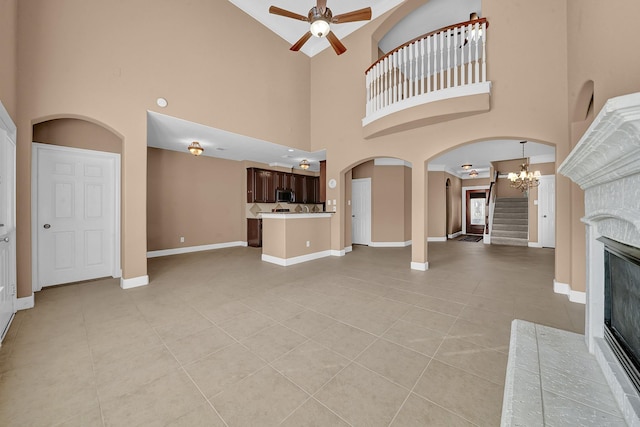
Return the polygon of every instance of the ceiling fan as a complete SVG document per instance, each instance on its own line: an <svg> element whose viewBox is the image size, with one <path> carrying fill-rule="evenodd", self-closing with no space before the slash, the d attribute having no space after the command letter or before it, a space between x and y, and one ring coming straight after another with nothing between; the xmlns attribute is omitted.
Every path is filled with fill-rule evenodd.
<svg viewBox="0 0 640 427"><path fill-rule="evenodd" d="M340 41L331 30L330 25L351 22L370 20L372 15L370 6L368 7L350 12L333 16L332 11L326 5L327 0L317 0L317 4L309 10L308 15L304 16L272 5L269 10L270 13L310 23L310 30L299 39L289 50L299 51L312 35L320 38L326 37L338 56L344 53L347 49Z"/></svg>

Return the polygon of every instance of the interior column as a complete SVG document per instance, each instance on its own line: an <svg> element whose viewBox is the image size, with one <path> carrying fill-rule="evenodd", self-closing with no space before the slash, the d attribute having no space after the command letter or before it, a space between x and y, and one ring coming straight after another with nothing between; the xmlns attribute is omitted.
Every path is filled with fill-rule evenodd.
<svg viewBox="0 0 640 427"><path fill-rule="evenodd" d="M426 163L417 161L412 169L412 227L411 231L412 239L412 254L411 269L425 271L428 269L427 225L428 225L427 211L428 205L428 185L426 169Z"/></svg>

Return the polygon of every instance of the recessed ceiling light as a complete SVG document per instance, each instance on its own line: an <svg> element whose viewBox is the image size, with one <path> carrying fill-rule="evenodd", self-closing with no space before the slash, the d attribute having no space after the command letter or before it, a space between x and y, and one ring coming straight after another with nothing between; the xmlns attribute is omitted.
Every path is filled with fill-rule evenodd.
<svg viewBox="0 0 640 427"><path fill-rule="evenodd" d="M289 152L293 152L296 150L289 148L291 149L288 149Z"/></svg>
<svg viewBox="0 0 640 427"><path fill-rule="evenodd" d="M167 107L168 103L168 101L164 98L160 97L158 98L157 98L156 102L159 107L163 108Z"/></svg>

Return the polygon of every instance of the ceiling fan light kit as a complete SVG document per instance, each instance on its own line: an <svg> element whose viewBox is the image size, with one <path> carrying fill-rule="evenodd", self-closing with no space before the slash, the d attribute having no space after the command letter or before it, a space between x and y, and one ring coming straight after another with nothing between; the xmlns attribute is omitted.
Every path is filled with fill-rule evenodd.
<svg viewBox="0 0 640 427"><path fill-rule="evenodd" d="M309 31L302 36L295 44L291 46L290 50L295 51L299 51L312 35L319 38L326 37L336 54L340 55L347 50L338 38L331 30L331 24L338 24L348 22L364 21L370 20L372 15L370 7L334 16L331 10L326 5L326 0L317 0L316 6L312 7L309 11L307 17L272 5L269 10L270 13L289 18L304 21L310 24Z"/></svg>

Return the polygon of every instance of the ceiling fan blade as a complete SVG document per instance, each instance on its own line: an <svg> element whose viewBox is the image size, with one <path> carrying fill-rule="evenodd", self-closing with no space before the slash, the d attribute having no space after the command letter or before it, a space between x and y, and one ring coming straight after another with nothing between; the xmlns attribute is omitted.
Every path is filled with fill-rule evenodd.
<svg viewBox="0 0 640 427"><path fill-rule="evenodd" d="M289 11L275 6L271 6L269 9L269 13L278 15L298 20L302 21L307 22L309 21L308 17Z"/></svg>
<svg viewBox="0 0 640 427"><path fill-rule="evenodd" d="M317 9L323 13L326 9L326 0L317 0Z"/></svg>
<svg viewBox="0 0 640 427"><path fill-rule="evenodd" d="M293 51L299 51L303 45L307 42L312 35L313 34L309 31L310 32L305 33L295 44L291 46L290 50Z"/></svg>
<svg viewBox="0 0 640 427"><path fill-rule="evenodd" d="M337 55L339 55L343 54L347 49L334 34L333 32L329 32L326 37L333 48Z"/></svg>
<svg viewBox="0 0 640 427"><path fill-rule="evenodd" d="M334 16L332 19L332 23L342 23L360 21L366 20L370 20L372 16L372 12L370 7Z"/></svg>

